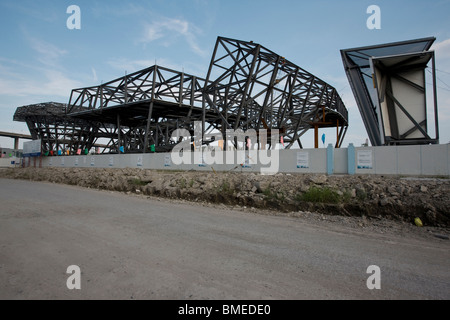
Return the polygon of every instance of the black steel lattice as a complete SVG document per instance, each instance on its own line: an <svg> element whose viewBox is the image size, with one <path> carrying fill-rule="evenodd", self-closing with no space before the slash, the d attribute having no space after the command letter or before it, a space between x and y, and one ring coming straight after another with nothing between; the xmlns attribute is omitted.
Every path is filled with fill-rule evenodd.
<svg viewBox="0 0 450 320"><path fill-rule="evenodd" d="M223 133L228 129L256 130L265 129L279 129L289 149L296 141L302 148L301 136L311 128L326 127L335 127L339 129L336 147L340 147L348 125L348 113L335 88L289 61L258 44L218 37L206 79L158 66L153 66L97 86L73 89L67 105L50 103L18 108L14 120L26 122L34 138L41 138L47 151L59 147L72 154L81 149L93 147L101 139L107 139L107 143L103 145L105 152L148 152L154 147L155 152L171 150L176 143L170 136L177 129L183 128L194 134L194 122L202 122L202 137L217 130Z"/></svg>

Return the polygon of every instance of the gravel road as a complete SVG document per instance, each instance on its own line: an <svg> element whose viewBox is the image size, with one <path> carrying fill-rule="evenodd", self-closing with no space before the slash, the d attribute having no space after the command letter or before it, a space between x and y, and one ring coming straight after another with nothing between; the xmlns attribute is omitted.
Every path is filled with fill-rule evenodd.
<svg viewBox="0 0 450 320"><path fill-rule="evenodd" d="M0 179L0 299L450 299L450 241L419 233L398 233L395 228L380 231L376 228L364 228L312 218L307 214L294 217L265 215L218 206L205 206L179 201L164 200L135 195L41 182ZM78 265L81 270L81 289L68 290L66 283L69 276L66 272L69 265ZM381 289L368 290L366 283L368 278L367 267L377 264L381 271Z"/></svg>

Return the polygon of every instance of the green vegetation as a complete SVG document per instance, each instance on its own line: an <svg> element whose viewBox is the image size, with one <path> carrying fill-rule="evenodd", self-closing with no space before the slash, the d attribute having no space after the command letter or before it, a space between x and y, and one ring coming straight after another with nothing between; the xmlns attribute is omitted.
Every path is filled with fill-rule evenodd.
<svg viewBox="0 0 450 320"><path fill-rule="evenodd" d="M128 180L129 184L133 185L134 186L144 186L148 183L145 181L143 181L139 179L135 178L135 179Z"/></svg>
<svg viewBox="0 0 450 320"><path fill-rule="evenodd" d="M218 192L223 194L232 195L233 193L233 191L231 187L229 182L224 180L220 186L219 185Z"/></svg>
<svg viewBox="0 0 450 320"><path fill-rule="evenodd" d="M304 193L296 196L296 200L301 201L317 203L327 203L331 204L344 203L349 201L352 195L347 191L341 195L335 190L331 188L327 187L320 188L314 186Z"/></svg>
<svg viewBox="0 0 450 320"><path fill-rule="evenodd" d="M181 189L185 189L186 187L186 180L185 178L181 178L183 179L179 180L179 185Z"/></svg>
<svg viewBox="0 0 450 320"><path fill-rule="evenodd" d="M278 192L274 192L269 188L271 187L267 187L263 192L264 195L267 200L274 200L283 201L286 199L285 195L283 191Z"/></svg>
<svg viewBox="0 0 450 320"><path fill-rule="evenodd" d="M191 178L189 181L189 182L184 178L182 178L177 181L179 186L181 189L192 188L194 184L194 180Z"/></svg>
<svg viewBox="0 0 450 320"><path fill-rule="evenodd" d="M356 192L356 196L358 200L363 201L367 200L368 196L366 191L364 190L357 190Z"/></svg>

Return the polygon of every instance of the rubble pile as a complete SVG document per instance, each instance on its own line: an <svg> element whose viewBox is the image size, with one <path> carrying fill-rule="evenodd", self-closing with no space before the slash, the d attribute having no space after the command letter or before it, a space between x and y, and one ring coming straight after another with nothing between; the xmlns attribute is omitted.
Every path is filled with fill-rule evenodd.
<svg viewBox="0 0 450 320"><path fill-rule="evenodd" d="M331 176L316 174L287 174L263 175L252 173L183 171L160 171L128 168L122 169L104 168L16 168L0 170L0 178L27 179L35 181L45 181L98 189L133 193L199 202L222 203L228 205L259 209L269 209L275 212L291 212L302 211L317 212L330 215L355 216L374 218L381 218L404 221L414 223L414 218L420 218L426 226L450 227L450 179L444 177L438 178L422 178L372 175L335 175Z"/></svg>

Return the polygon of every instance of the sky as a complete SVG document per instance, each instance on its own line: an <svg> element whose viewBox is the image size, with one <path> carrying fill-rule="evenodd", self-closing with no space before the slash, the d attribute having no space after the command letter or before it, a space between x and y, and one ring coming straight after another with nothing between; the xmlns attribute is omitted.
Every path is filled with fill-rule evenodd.
<svg viewBox="0 0 450 320"><path fill-rule="evenodd" d="M450 0L419 1L415 0L366 1L362 0L324 0L310 1L288 0L183 0L109 1L53 0L32 1L0 0L0 131L28 133L26 124L12 121L16 108L25 105L51 101L67 103L72 89L97 85L156 64L205 78L217 36L256 42L282 56L325 81L337 89L349 112L349 126L343 146L353 143L356 147L362 145L368 137L343 67L340 50L351 48L435 36L436 40L433 48L436 54L440 143L450 143L450 126L446 125L450 118ZM371 4L380 7L380 29L368 29L367 22L371 15L366 11ZM80 29L68 29L67 22L74 12L66 10L71 4L80 7ZM323 129L319 134L326 133L326 144L335 142L335 129ZM301 138L305 148L314 146L312 131ZM13 139L0 137L0 147L13 147Z"/></svg>

